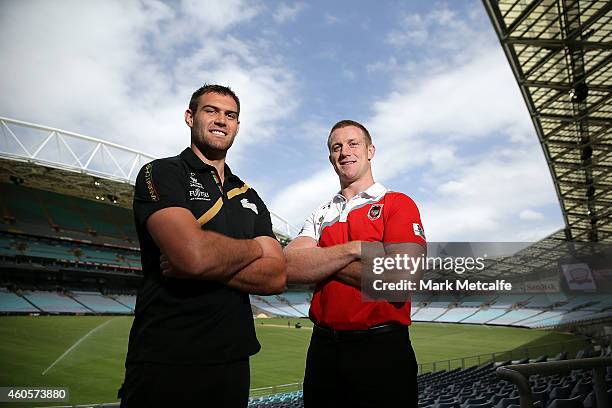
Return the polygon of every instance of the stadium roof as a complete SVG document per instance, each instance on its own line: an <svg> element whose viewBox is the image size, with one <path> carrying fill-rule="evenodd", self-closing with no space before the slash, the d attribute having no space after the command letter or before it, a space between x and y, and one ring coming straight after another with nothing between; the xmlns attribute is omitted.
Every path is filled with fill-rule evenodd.
<svg viewBox="0 0 612 408"><path fill-rule="evenodd" d="M510 64L530 113L551 172L565 222L565 238L570 241L595 242L612 242L612 1L606 0L483 0L484 4Z"/></svg>
<svg viewBox="0 0 612 408"><path fill-rule="evenodd" d="M0 116L0 182L11 182L26 186L108 203L128 208L132 207L133 187L138 171L145 164L155 159L154 156L99 139L71 132L7 118ZM296 232L294 227L281 217L271 211L274 232L282 238L292 238Z"/></svg>

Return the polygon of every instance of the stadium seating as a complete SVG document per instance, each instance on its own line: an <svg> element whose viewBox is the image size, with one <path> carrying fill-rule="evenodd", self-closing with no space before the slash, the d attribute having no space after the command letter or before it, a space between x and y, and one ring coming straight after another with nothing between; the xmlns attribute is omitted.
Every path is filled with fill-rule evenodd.
<svg viewBox="0 0 612 408"><path fill-rule="evenodd" d="M251 295L250 297L252 305L272 315L292 317L305 317L307 316L301 312L305 309L300 310L292 306L288 299L283 296L263 296ZM300 300L302 297L300 294Z"/></svg>
<svg viewBox="0 0 612 408"><path fill-rule="evenodd" d="M4 211L4 217L0 225L0 230L49 237L56 237L60 236L103 244L113 244L127 246L134 246L137 242L137 238L133 223L133 215L129 209L84 199L7 183L0 183L0 205Z"/></svg>
<svg viewBox="0 0 612 408"><path fill-rule="evenodd" d="M468 318L477 312L478 310L474 308L457 307L450 309L444 314L438 317L435 321L440 322L462 322L463 320Z"/></svg>
<svg viewBox="0 0 612 408"><path fill-rule="evenodd" d="M27 291L23 293L23 297L42 311L49 313L92 313L93 311L79 303L69 296L55 292L37 291Z"/></svg>
<svg viewBox="0 0 612 408"><path fill-rule="evenodd" d="M491 320L486 323L491 324L509 325L516 324L523 320L530 318L541 313L541 310L520 309L516 310L510 310L505 314L495 319Z"/></svg>
<svg viewBox="0 0 612 408"><path fill-rule="evenodd" d="M410 316L413 321L433 321L447 311L447 309L443 307L423 307Z"/></svg>
<svg viewBox="0 0 612 408"><path fill-rule="evenodd" d="M99 313L117 313L126 314L133 313L133 309L132 309L110 297L103 296L102 294L95 292L73 291L72 290L71 297L94 312Z"/></svg>
<svg viewBox="0 0 612 408"><path fill-rule="evenodd" d="M485 295L481 295L475 294L477 295L468 295L462 298L461 301L461 305L465 307L479 307L485 303L486 303L493 300L495 296Z"/></svg>
<svg viewBox="0 0 612 408"><path fill-rule="evenodd" d="M85 268L90 269L94 265L98 271L111 273L119 271L133 273L141 269L140 256L139 251L123 248L97 245L83 242L79 243L69 240L45 237L38 237L12 233L0 232L0 255L7 261L12 261L17 263L33 261L43 264L54 263L66 263L76 268Z"/></svg>
<svg viewBox="0 0 612 408"><path fill-rule="evenodd" d="M278 408L304 408L303 399L303 391L296 391L294 392L284 393L267 396L252 398L249 401L248 408L265 408L269 407Z"/></svg>
<svg viewBox="0 0 612 408"><path fill-rule="evenodd" d="M0 287L0 313L33 313L40 312L40 310L27 301L22 297L16 294L9 291L8 289Z"/></svg>
<svg viewBox="0 0 612 408"><path fill-rule="evenodd" d="M112 298L116 301L120 303L133 311L135 310L136 296L130 295L111 295Z"/></svg>
<svg viewBox="0 0 612 408"><path fill-rule="evenodd" d="M529 327L548 327L568 323L604 317L612 315L612 300L602 295L585 296L581 295L570 297L562 294L554 296L548 294L520 295L513 294L469 295L462 299L458 299L451 296L430 296L421 293L413 295L411 315L413 321L502 325ZM310 304L310 294L306 292L288 292L278 296L251 296L252 305L270 315L293 317L307 317ZM537 308L529 307L530 304L542 307Z"/></svg>
<svg viewBox="0 0 612 408"><path fill-rule="evenodd" d="M418 376L419 399L418 408L519 408L520 400L517 387L509 381L500 379L495 372L497 367L512 363L509 361L504 363L489 363L462 369L458 368L448 371L427 372ZM592 370L573 370L567 374L542 375L534 374L529 377L534 402L539 402L541 408L565 408L569 407L596 408L592 374ZM303 391L296 391L249 399L249 408L303 408ZM612 352L609 346L600 353L595 353L591 350L581 350L577 356L589 357L596 355L611 356ZM609 399L612 396L612 367L608 367L606 379ZM537 361L546 361L547 357L543 356ZM516 363L527 363L526 359Z"/></svg>
<svg viewBox="0 0 612 408"><path fill-rule="evenodd" d="M491 306L492 308L496 308L507 309L517 304L527 304L532 295L526 294L503 294L494 300Z"/></svg>

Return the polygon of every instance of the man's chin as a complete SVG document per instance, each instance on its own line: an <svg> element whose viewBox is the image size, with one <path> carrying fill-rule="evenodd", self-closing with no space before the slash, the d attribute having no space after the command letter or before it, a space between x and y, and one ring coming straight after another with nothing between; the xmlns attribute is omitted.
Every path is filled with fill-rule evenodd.
<svg viewBox="0 0 612 408"><path fill-rule="evenodd" d="M204 154L216 157L224 157L229 149L232 145L234 141L227 143L203 143L198 141L195 144L198 149Z"/></svg>

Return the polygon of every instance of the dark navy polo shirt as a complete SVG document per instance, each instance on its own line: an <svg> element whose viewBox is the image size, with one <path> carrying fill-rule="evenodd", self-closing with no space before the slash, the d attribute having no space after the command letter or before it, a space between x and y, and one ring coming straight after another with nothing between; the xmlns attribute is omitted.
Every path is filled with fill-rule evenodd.
<svg viewBox="0 0 612 408"><path fill-rule="evenodd" d="M191 149L187 148L178 156L156 160L144 166L137 176L133 204L136 227L140 243L143 273L144 277L137 297L134 322L130 333L127 362L156 362L180 364L216 364L245 358L258 352L260 347L256 337L248 294L231 288L215 281L169 278L163 276L159 265L160 251L146 228L146 221L151 214L166 207L182 207L190 210L203 229L217 232L236 239L250 239L260 236L274 237L269 211L256 192L225 167L225 180L222 186L215 168L201 161Z"/></svg>

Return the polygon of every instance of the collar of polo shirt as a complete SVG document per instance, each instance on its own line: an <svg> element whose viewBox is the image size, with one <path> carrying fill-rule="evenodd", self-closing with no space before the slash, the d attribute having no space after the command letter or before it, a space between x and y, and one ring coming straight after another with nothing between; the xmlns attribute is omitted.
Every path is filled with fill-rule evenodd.
<svg viewBox="0 0 612 408"><path fill-rule="evenodd" d="M191 167L195 170L200 171L215 169L214 167L202 161L189 146L183 152L181 152L180 157ZM224 166L225 180L234 179L240 179L233 174L229 166L226 163Z"/></svg>
<svg viewBox="0 0 612 408"><path fill-rule="evenodd" d="M357 197L360 198L375 198L381 195L386 191L385 187L381 184L376 182L365 190L355 195L353 198ZM342 195L339 190L333 198L334 203L343 202L347 202L346 198Z"/></svg>

